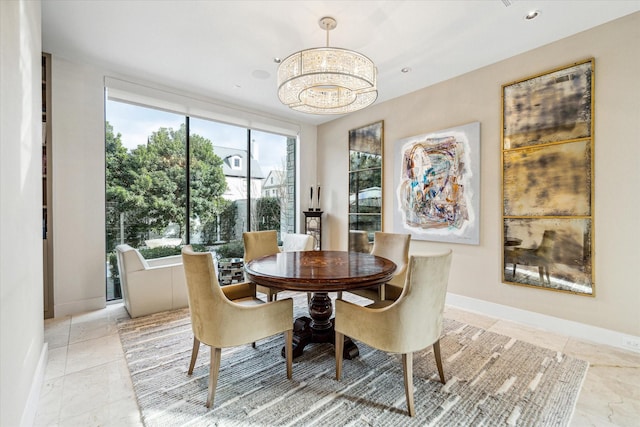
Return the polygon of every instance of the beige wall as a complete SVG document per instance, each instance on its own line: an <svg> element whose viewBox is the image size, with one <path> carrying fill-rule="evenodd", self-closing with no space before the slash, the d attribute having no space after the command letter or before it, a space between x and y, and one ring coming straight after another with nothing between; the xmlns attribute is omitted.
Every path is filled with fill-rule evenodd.
<svg viewBox="0 0 640 427"><path fill-rule="evenodd" d="M636 219L640 200L640 103L640 12L560 41L390 101L377 104L367 109L321 126L318 130L318 178L323 187L326 216L324 247L338 249L347 248L347 160L347 130L384 119L384 188L384 230L392 232L393 199L393 164L394 143L400 139L476 121L481 122L481 233L479 246L412 241L411 253L439 251L446 247L454 248L454 259L449 291L454 294L633 335L640 336L640 280L634 269L640 264L640 227ZM553 68L570 64L589 57L595 57L595 270L596 298L587 297L505 284L501 284L501 229L500 98L502 85ZM429 70L414 70L417 74Z"/></svg>
<svg viewBox="0 0 640 427"><path fill-rule="evenodd" d="M24 1L0 1L0 216L0 426L30 426L33 422L46 362L47 348L43 341L43 286L42 195L41 56L40 2Z"/></svg>

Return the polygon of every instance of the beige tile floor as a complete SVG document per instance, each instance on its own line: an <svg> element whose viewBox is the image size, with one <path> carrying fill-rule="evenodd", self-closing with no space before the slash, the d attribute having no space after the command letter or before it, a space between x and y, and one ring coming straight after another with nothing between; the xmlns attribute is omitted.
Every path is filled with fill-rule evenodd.
<svg viewBox="0 0 640 427"><path fill-rule="evenodd" d="M97 311L45 321L45 340L49 345L49 356L35 426L142 426L140 415L116 326L117 318L129 317L122 304L118 303ZM591 343L466 311L447 306L445 313L446 317L541 346L562 352L588 361L590 365L572 422L575 427L640 426L640 354L602 345Z"/></svg>

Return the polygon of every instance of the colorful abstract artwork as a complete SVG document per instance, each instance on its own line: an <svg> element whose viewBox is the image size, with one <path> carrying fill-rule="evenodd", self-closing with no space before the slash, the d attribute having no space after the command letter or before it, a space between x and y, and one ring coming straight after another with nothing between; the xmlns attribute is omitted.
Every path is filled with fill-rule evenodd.
<svg viewBox="0 0 640 427"><path fill-rule="evenodd" d="M414 239L456 243L479 244L479 236L480 122L474 122L469 124L428 134L411 137L395 142L395 166L394 231L402 233L410 233Z"/></svg>
<svg viewBox="0 0 640 427"><path fill-rule="evenodd" d="M591 59L502 86L502 101L503 124L502 135L503 257L503 283L595 296L592 270L593 256L593 166L594 162L593 115L594 60Z"/></svg>

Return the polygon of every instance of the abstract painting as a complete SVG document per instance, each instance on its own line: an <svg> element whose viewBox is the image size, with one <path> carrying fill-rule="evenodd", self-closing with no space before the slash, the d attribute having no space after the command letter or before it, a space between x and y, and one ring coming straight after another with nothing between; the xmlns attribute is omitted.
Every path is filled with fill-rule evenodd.
<svg viewBox="0 0 640 427"><path fill-rule="evenodd" d="M594 60L590 59L502 86L502 179L503 211L503 282L591 296L595 295L592 270L593 256L593 199L594 165L593 115Z"/></svg>
<svg viewBox="0 0 640 427"><path fill-rule="evenodd" d="M432 133L406 138L396 142L395 151L394 186L395 190L393 223L395 233L410 233L414 239L456 243L479 244L480 158L480 122L473 122L468 124Z"/></svg>

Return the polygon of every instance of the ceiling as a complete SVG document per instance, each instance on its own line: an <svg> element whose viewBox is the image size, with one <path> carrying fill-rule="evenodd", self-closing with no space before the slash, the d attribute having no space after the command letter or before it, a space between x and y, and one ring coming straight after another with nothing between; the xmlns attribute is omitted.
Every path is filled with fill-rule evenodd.
<svg viewBox="0 0 640 427"><path fill-rule="evenodd" d="M139 78L298 122L319 124L335 119L333 115L311 115L292 111L278 101L276 85L276 57L283 58L299 50L326 45L326 33L317 25L320 18L330 15L337 20L337 28L330 33L330 46L355 50L371 58L378 67L378 103L397 97L499 61L639 10L640 0L535 1L531 0L437 1L328 1L114 0L104 1L42 0L42 27L43 51L74 61L92 64L110 71ZM528 22L523 18L526 13L536 9L541 12L537 19ZM405 67L412 69L408 74L400 71ZM575 59L571 52L567 52L567 59Z"/></svg>

